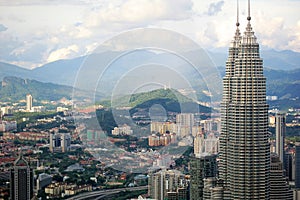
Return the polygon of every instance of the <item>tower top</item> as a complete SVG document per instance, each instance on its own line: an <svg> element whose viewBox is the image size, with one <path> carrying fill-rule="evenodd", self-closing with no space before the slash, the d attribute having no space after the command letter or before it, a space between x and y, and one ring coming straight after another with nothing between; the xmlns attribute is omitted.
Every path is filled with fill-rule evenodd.
<svg viewBox="0 0 300 200"><path fill-rule="evenodd" d="M238 28L240 24L239 21L239 0L237 0L237 20L236 25Z"/></svg>
<svg viewBox="0 0 300 200"><path fill-rule="evenodd" d="M248 0L248 15L247 19L249 22L249 24L251 19L250 12L250 0Z"/></svg>

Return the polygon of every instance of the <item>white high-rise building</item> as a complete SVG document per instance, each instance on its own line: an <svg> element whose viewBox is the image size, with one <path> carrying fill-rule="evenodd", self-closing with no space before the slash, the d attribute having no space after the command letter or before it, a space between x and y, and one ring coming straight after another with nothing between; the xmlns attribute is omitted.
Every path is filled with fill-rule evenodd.
<svg viewBox="0 0 300 200"><path fill-rule="evenodd" d="M30 112L31 110L32 112L32 103L33 99L31 94L27 94L26 97L26 111Z"/></svg>
<svg viewBox="0 0 300 200"><path fill-rule="evenodd" d="M177 132L180 137L184 137L192 135L193 128L194 124L194 114L192 113L180 113L182 114L177 114L176 117Z"/></svg>

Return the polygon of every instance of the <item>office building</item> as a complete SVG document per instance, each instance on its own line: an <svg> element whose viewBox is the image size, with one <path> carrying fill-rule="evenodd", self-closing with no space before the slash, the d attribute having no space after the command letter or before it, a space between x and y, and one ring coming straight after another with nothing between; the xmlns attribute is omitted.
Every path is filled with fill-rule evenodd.
<svg viewBox="0 0 300 200"><path fill-rule="evenodd" d="M70 150L71 142L71 137L70 133L50 133L49 142L49 148L50 152L55 152L53 151L62 152L66 152Z"/></svg>
<svg viewBox="0 0 300 200"><path fill-rule="evenodd" d="M164 169L162 170L154 173L150 173L149 182L148 181L149 187L149 193L151 197L152 198L158 200L172 199L176 198L180 196L183 197L187 197L186 193L188 184L184 174L177 170L168 170ZM187 198L183 198L182 200L187 200Z"/></svg>
<svg viewBox="0 0 300 200"><path fill-rule="evenodd" d="M32 170L25 159L24 159L22 155L20 154L19 158L14 162L14 166L11 170L10 177L10 199L15 200L28 200L32 198L33 196L33 185L34 187L33 178L33 172Z"/></svg>
<svg viewBox="0 0 300 200"><path fill-rule="evenodd" d="M276 146L275 151L279 157L280 160L283 164L285 167L285 148L284 150L285 143L286 125L286 119L285 114L281 113L277 113L275 117L275 123L276 141Z"/></svg>
<svg viewBox="0 0 300 200"><path fill-rule="evenodd" d="M283 166L278 155L276 154L271 154L271 161L270 180L270 199L275 200L281 200L283 199L288 200L292 200L293 198L293 194L292 190L290 190L287 178L285 175Z"/></svg>
<svg viewBox="0 0 300 200"><path fill-rule="evenodd" d="M286 153L285 156L285 165L284 167L286 176L290 182L291 181L293 180L293 157L291 153Z"/></svg>
<svg viewBox="0 0 300 200"><path fill-rule="evenodd" d="M190 161L190 200L201 200L203 199L204 191L204 180L205 178L216 177L217 172L217 168L216 155L209 154L205 155L203 154L199 157L192 157Z"/></svg>
<svg viewBox="0 0 300 200"><path fill-rule="evenodd" d="M263 62L260 56L259 49L259 45L252 29L250 13L250 0L248 0L248 13L246 29L242 37L239 30L239 20L237 20L236 27L236 33L229 49L229 55L226 64L226 73L223 81L224 85L221 115L220 156L220 178L223 182L224 190L224 199L249 199L256 200L270 199L270 151L268 127L268 106L266 103L266 80L263 74Z"/></svg>

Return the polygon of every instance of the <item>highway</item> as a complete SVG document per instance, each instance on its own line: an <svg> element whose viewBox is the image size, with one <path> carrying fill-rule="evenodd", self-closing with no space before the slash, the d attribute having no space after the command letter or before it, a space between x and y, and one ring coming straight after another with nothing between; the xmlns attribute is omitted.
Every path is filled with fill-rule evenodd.
<svg viewBox="0 0 300 200"><path fill-rule="evenodd" d="M66 199L71 200L84 200L91 199L100 200L105 197L109 195L116 194L122 191L135 191L144 190L148 188L148 186L139 186L141 187L136 187L122 188L114 189L102 190L90 192L83 193Z"/></svg>

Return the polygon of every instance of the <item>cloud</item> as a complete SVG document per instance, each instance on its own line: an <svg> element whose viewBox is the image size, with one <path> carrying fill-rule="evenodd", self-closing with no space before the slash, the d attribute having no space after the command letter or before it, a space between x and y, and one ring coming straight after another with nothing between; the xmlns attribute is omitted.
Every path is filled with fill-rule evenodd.
<svg viewBox="0 0 300 200"><path fill-rule="evenodd" d="M116 5L108 4L92 10L91 13L87 19L86 23L88 27L102 26L107 25L113 27L117 25L124 25L128 27L130 24L135 26L153 23L153 22L161 20L181 20L186 19L190 17L193 4L191 1L187 0L138 0L140 1L132 0L128 0Z"/></svg>
<svg viewBox="0 0 300 200"><path fill-rule="evenodd" d="M255 17L257 21L255 25L254 29L257 33L259 41L262 45L272 48L280 50L285 50L287 49L296 51L300 51L299 42L300 44L300 34L299 36L300 28L300 20L299 20L297 25L291 27L287 25L285 20L281 17L277 17L271 18L267 16L266 16L262 13L261 13Z"/></svg>
<svg viewBox="0 0 300 200"><path fill-rule="evenodd" d="M0 24L0 32L5 31L9 28L6 27L2 24Z"/></svg>
<svg viewBox="0 0 300 200"><path fill-rule="evenodd" d="M211 16L218 14L221 10L222 12L222 8L224 4L224 1L218 1L220 2L212 3L210 4L208 10L207 14L210 16Z"/></svg>
<svg viewBox="0 0 300 200"><path fill-rule="evenodd" d="M76 45L71 45L65 48L58 49L54 51L52 51L47 59L47 62L52 62L60 59L64 59L69 58L75 55L79 52L79 47Z"/></svg>

